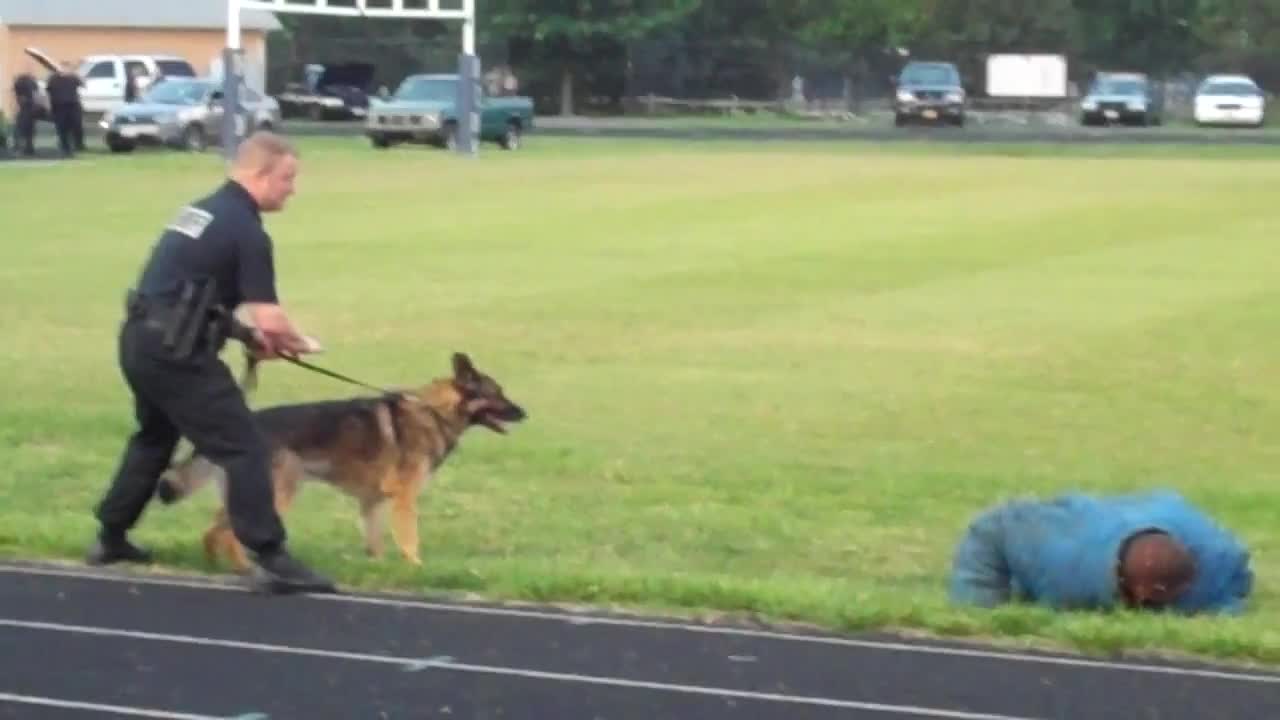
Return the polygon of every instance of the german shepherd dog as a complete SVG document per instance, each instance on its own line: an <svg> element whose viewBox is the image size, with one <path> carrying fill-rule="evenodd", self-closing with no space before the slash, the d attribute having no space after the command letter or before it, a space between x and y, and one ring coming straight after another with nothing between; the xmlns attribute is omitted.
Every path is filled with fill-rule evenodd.
<svg viewBox="0 0 1280 720"><path fill-rule="evenodd" d="M438 378L419 388L379 396L275 406L253 413L268 441L271 455L271 472L276 509L282 515L289 509L305 477L327 482L358 501L368 554L377 558L382 552L385 510L390 506L392 535L404 557L415 565L420 564L416 499L468 429L477 425L505 435L507 424L525 420L526 411L506 397L502 388L493 378L476 369L466 354L456 352L452 358L453 377ZM222 504L203 539L206 555L212 563L225 556L240 573L250 569L245 550L234 537L226 507L226 477L220 468L196 453L169 468L161 477L156 495L164 504L176 503L216 479L222 492Z"/></svg>

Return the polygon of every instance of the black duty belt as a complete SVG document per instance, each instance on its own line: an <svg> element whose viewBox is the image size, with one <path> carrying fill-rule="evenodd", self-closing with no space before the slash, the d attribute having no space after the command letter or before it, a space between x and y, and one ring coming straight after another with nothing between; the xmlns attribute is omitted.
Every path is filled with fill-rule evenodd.
<svg viewBox="0 0 1280 720"><path fill-rule="evenodd" d="M131 320L140 321L144 327L159 332L166 349L179 359L184 359L201 350L210 350L216 354L226 341L229 331L224 315L215 312L217 306L213 304L212 287L188 285L178 297L164 296L146 296L131 290L126 297L126 315Z"/></svg>
<svg viewBox="0 0 1280 720"><path fill-rule="evenodd" d="M126 314L129 319L141 320L145 326L162 331L169 327L170 321L174 319L177 312L172 299L149 298L134 291L129 291L126 301Z"/></svg>

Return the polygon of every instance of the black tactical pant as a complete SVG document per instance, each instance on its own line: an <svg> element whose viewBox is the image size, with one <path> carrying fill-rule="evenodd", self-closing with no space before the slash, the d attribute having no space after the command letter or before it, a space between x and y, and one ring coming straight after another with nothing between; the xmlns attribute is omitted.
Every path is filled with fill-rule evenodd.
<svg viewBox="0 0 1280 720"><path fill-rule="evenodd" d="M77 148L76 124L78 119L77 106L72 103L58 103L51 106L51 114L55 126L60 148L64 155L71 155Z"/></svg>
<svg viewBox="0 0 1280 720"><path fill-rule="evenodd" d="M82 104L77 102L71 105L71 127L75 150L82 153L86 149L84 137L84 114Z"/></svg>
<svg viewBox="0 0 1280 720"><path fill-rule="evenodd" d="M30 155L34 153L34 141L38 109L34 101L20 101L15 124L15 138L14 145L15 151Z"/></svg>
<svg viewBox="0 0 1280 720"><path fill-rule="evenodd" d="M95 512L105 534L124 534L137 523L171 460L180 436L185 436L200 453L223 469L227 476L227 505L233 530L238 540L253 553L265 554L284 548L285 530L273 503L268 447L229 368L217 357L216 348L199 347L190 359L176 360L163 345L163 330L153 321L132 310L119 335L119 364L134 396L138 427L125 448L114 480Z"/></svg>

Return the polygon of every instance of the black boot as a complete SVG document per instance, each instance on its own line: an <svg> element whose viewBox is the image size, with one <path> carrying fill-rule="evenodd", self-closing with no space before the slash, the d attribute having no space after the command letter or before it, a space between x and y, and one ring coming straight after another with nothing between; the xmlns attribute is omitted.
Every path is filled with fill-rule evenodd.
<svg viewBox="0 0 1280 720"><path fill-rule="evenodd" d="M170 505L180 498L175 488L162 476L156 485L154 496L162 503L166 505Z"/></svg>
<svg viewBox="0 0 1280 720"><path fill-rule="evenodd" d="M255 568L253 584L260 591L276 594L305 593L336 593L337 589L333 582L309 569L283 549L257 555L254 559Z"/></svg>
<svg viewBox="0 0 1280 720"><path fill-rule="evenodd" d="M111 531L103 529L99 534L98 538L87 553L86 562L91 565L106 565L118 562L150 563L152 559L151 553L130 543L124 533Z"/></svg>

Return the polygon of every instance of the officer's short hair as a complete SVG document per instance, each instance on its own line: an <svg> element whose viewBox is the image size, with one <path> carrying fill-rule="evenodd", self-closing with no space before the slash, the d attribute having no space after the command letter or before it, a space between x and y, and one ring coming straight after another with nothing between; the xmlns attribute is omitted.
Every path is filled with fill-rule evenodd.
<svg viewBox="0 0 1280 720"><path fill-rule="evenodd" d="M258 130L245 139L238 148L234 162L234 166L237 171L257 174L269 172L280 158L287 156L298 157L299 153L294 145L281 136L267 130Z"/></svg>

